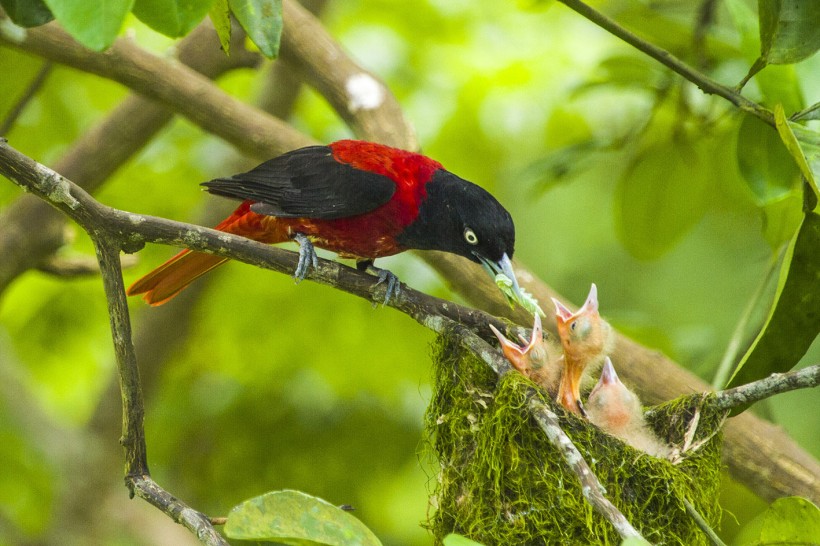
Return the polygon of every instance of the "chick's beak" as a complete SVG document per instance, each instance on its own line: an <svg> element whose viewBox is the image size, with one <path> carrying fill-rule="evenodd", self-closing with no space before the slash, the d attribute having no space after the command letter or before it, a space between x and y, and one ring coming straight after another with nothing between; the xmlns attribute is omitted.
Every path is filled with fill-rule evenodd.
<svg viewBox="0 0 820 546"><path fill-rule="evenodd" d="M507 359L515 368L526 375L530 371L529 358L529 354L535 346L543 341L543 332L540 317L536 314L534 318L533 330L530 341L522 338L523 345L519 345L509 340L497 329L491 323L489 326L498 339L503 353Z"/></svg>
<svg viewBox="0 0 820 546"><path fill-rule="evenodd" d="M612 363L611 359L607 356L604 361L604 363L599 381L599 384L604 385L611 385L616 384L620 382L617 374Z"/></svg>

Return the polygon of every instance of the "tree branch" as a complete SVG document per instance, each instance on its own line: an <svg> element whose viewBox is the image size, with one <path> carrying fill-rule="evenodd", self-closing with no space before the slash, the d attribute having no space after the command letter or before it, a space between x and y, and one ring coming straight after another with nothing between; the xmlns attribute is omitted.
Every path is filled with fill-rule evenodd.
<svg viewBox="0 0 820 546"><path fill-rule="evenodd" d="M771 126L775 127L774 115L771 111L746 98L731 88L719 83L685 63L667 51L648 42L621 26L617 22L591 7L580 0L558 0L563 4L605 30L618 37L677 73L700 88L704 93L717 95L725 99L740 109L757 117Z"/></svg>
<svg viewBox="0 0 820 546"><path fill-rule="evenodd" d="M784 373L775 373L766 378L716 393L716 404L719 409L728 410L741 406L748 405L781 393L799 389L817 387L820 383L820 364L815 364L801 370Z"/></svg>
<svg viewBox="0 0 820 546"><path fill-rule="evenodd" d="M109 49L101 53L92 52L75 41L54 22L40 27L25 29L23 39L7 30L7 26L0 24L0 42L41 56L45 58L114 80L181 113L205 130L220 136L242 151L256 157L267 158L314 142L288 124L224 93L207 78L185 65L160 58L140 48L131 40L124 38L117 39ZM221 116L213 116L214 110L218 110Z"/></svg>

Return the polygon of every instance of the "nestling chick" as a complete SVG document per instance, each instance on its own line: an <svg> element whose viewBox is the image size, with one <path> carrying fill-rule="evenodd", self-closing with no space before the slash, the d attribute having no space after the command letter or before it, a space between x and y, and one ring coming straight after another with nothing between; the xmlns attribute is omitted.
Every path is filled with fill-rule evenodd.
<svg viewBox="0 0 820 546"><path fill-rule="evenodd" d="M666 458L671 454L671 448L660 440L649 428L645 422L641 403L637 396L620 381L610 358L606 356L599 381L590 394L586 405L586 409L589 420L607 433L619 438L633 447L655 457Z"/></svg>
<svg viewBox="0 0 820 546"><path fill-rule="evenodd" d="M560 377L562 367L561 363L562 349L557 343L544 338L541 320L537 312L534 316L534 322L531 337L529 341L520 336L523 346L509 340L491 324L490 327L498 339L504 355L517 370L550 393L555 393Z"/></svg>
<svg viewBox="0 0 820 546"><path fill-rule="evenodd" d="M602 319L598 311L597 286L593 283L585 303L577 312L573 313L558 300L552 297L556 310L557 329L564 353L564 367L559 388L557 401L570 411L577 413L583 413L583 407L580 398L580 388L581 378L585 371L589 374L595 373L602 363L604 358L611 352L615 337L612 329L608 323Z"/></svg>

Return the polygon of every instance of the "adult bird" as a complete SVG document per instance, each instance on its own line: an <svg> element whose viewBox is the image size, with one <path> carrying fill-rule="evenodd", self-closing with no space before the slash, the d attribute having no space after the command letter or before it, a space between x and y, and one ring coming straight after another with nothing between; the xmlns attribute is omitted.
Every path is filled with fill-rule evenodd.
<svg viewBox="0 0 820 546"><path fill-rule="evenodd" d="M310 146L291 151L263 163L247 172L202 183L211 194L243 200L238 208L214 229L270 244L294 240L299 244L299 261L294 275L298 283L317 262L314 245L338 253L339 257L355 259L360 270L370 270L378 274L379 282L388 281L385 303L399 289L394 274L373 266L374 259L412 249L445 251L465 257L484 266L494 276L502 272L513 281L515 294L521 295L511 264L515 239L514 224L508 211L488 192L444 169L440 163L423 155L365 141L343 140L323 146ZM228 260L219 256L184 250L129 286L128 295L143 294L143 300L152 305L164 304L200 276Z"/></svg>

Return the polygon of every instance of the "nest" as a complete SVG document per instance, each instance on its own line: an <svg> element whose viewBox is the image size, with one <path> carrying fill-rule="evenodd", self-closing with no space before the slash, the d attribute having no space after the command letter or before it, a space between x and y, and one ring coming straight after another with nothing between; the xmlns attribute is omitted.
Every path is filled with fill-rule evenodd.
<svg viewBox="0 0 820 546"><path fill-rule="evenodd" d="M452 531L485 544L620 544L621 540L612 525L594 510L582 495L580 483L528 412L526 392L533 384L519 373L508 373L499 379L496 374L452 337L443 336L434 345L434 394L426 416L426 430L440 468L432 498L428 523L438 545ZM718 523L721 511L717 503L719 482L722 412L710 409L708 398L701 395L686 396L656 407L649 422L659 436L680 447L695 414L699 417L694 441L702 444L676 464L642 453L555 405L545 392L541 398L559 415L561 424L606 489L606 496L652 544L708 545L707 538L687 512L683 499L687 499L712 527Z"/></svg>

